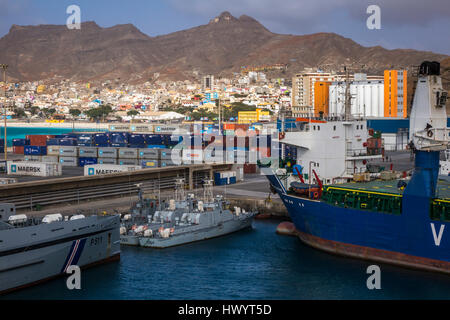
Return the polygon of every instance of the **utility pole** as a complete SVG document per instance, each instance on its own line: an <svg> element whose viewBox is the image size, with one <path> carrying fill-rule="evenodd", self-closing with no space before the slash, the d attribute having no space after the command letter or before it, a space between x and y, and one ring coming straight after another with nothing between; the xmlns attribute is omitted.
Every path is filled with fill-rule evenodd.
<svg viewBox="0 0 450 320"><path fill-rule="evenodd" d="M4 149L5 161L7 161L7 121L6 116L7 118L6 109L6 71L8 67L8 65L6 64L0 64L0 68L3 69L3 73L4 91L4 102L3 106L4 120Z"/></svg>

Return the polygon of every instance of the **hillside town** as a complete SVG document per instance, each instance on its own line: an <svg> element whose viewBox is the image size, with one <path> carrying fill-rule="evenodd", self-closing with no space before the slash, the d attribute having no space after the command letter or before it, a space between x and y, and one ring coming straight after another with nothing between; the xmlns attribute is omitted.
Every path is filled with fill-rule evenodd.
<svg viewBox="0 0 450 320"><path fill-rule="evenodd" d="M345 93L348 82L351 99L351 111L354 116L381 118L406 118L408 105L407 70L385 70L383 75L368 75L363 73L325 72L319 69L307 68L295 74L293 78L268 78L262 66L261 68L246 69L230 78L219 77L212 75L199 76L197 81L170 81L157 79L140 84L124 84L119 79L101 82L73 82L66 80L55 82L37 81L33 82L7 83L6 92L7 119L14 119L28 121L50 121L125 122L153 122L216 121L220 116L223 121L251 124L251 123L273 121L282 111L287 115L295 117L307 117L340 116L344 111Z"/></svg>

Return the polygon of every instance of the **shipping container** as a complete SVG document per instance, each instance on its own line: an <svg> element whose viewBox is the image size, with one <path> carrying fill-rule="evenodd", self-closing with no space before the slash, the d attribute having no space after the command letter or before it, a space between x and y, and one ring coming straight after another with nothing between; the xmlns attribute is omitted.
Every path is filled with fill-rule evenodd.
<svg viewBox="0 0 450 320"><path fill-rule="evenodd" d="M212 149L208 148L203 151L203 155L204 161L206 164L213 164L217 163L219 164L224 163L224 159L225 153L223 150L219 149Z"/></svg>
<svg viewBox="0 0 450 320"><path fill-rule="evenodd" d="M84 168L84 175L87 176L99 175L108 174L112 174L116 173L125 172L136 171L142 169L141 166L131 165L121 165L101 164L98 164L94 165L86 165Z"/></svg>
<svg viewBox="0 0 450 320"><path fill-rule="evenodd" d="M41 161L41 156L33 155L25 155L23 159L28 162L30 161L33 162L41 162L40 159Z"/></svg>
<svg viewBox="0 0 450 320"><path fill-rule="evenodd" d="M24 154L27 155L46 155L47 153L47 147L45 146L40 146L30 145L28 146L24 146Z"/></svg>
<svg viewBox="0 0 450 320"><path fill-rule="evenodd" d="M77 144L78 146L82 146L89 147L94 145L94 135L92 134L80 134L77 138Z"/></svg>
<svg viewBox="0 0 450 320"><path fill-rule="evenodd" d="M131 132L148 133L146 132L150 133L154 132L154 128L153 125L147 124L130 124L130 130Z"/></svg>
<svg viewBox="0 0 450 320"><path fill-rule="evenodd" d="M59 145L62 146L77 146L77 140L76 138L72 138L68 137L69 138L63 138L59 139Z"/></svg>
<svg viewBox="0 0 450 320"><path fill-rule="evenodd" d="M144 134L130 134L129 139L128 147L131 148L146 148L147 146L147 145Z"/></svg>
<svg viewBox="0 0 450 320"><path fill-rule="evenodd" d="M40 156L40 162L49 163L59 163L59 159L58 156L52 156L46 155L48 156Z"/></svg>
<svg viewBox="0 0 450 320"><path fill-rule="evenodd" d="M146 159L148 160L141 160L140 163L143 168L155 168L159 167L159 161L157 160L152 160Z"/></svg>
<svg viewBox="0 0 450 320"><path fill-rule="evenodd" d="M181 164L182 162L182 150L180 149L171 149L165 148L167 149L159 149L159 159L162 160L169 160L174 162L178 164Z"/></svg>
<svg viewBox="0 0 450 320"><path fill-rule="evenodd" d="M28 135L27 134L26 139L29 140L29 145L38 146L46 146L47 144L47 139L55 138L54 137L54 135Z"/></svg>
<svg viewBox="0 0 450 320"><path fill-rule="evenodd" d="M98 164L110 164L117 165L117 159L111 158L98 158L97 161Z"/></svg>
<svg viewBox="0 0 450 320"><path fill-rule="evenodd" d="M100 147L109 147L110 145L109 135L106 133L97 133L93 135L93 146Z"/></svg>
<svg viewBox="0 0 450 320"><path fill-rule="evenodd" d="M47 142L47 146L59 146L60 144L60 138L51 138L53 139L48 139Z"/></svg>
<svg viewBox="0 0 450 320"><path fill-rule="evenodd" d="M27 139L13 139L12 142L13 147L15 146L19 146L24 147L22 146L30 145L30 141ZM3 145L4 143L4 141L3 138L1 142L0 140L0 145Z"/></svg>
<svg viewBox="0 0 450 320"><path fill-rule="evenodd" d="M13 153L16 154L24 154L24 146L13 146ZM0 145L1 148L2 146L4 150L4 146L2 145Z"/></svg>
<svg viewBox="0 0 450 320"><path fill-rule="evenodd" d="M86 165L90 165L97 164L97 158L93 157L79 157L78 160L78 166L80 167L84 167Z"/></svg>
<svg viewBox="0 0 450 320"><path fill-rule="evenodd" d="M182 154L182 158L183 164L199 164L203 163L203 151L201 148L200 150L194 149L183 149Z"/></svg>
<svg viewBox="0 0 450 320"><path fill-rule="evenodd" d="M61 165L57 163L49 163L29 162L11 161L7 161L8 171L8 175L21 175L42 176L46 177L51 176L61 176L62 172Z"/></svg>
<svg viewBox="0 0 450 320"><path fill-rule="evenodd" d="M113 132L109 134L110 136L110 143L111 147L126 147L128 146L129 134L128 132Z"/></svg>
<svg viewBox="0 0 450 320"><path fill-rule="evenodd" d="M122 131L126 132L130 131L130 125L128 124L112 124L114 125L109 125L109 131Z"/></svg>
<svg viewBox="0 0 450 320"><path fill-rule="evenodd" d="M176 166L178 165L174 162L170 160L160 160L159 165L161 167Z"/></svg>
<svg viewBox="0 0 450 320"><path fill-rule="evenodd" d="M99 148L98 149L98 158L112 158L116 159L118 156L118 150L117 148L107 147L101 147Z"/></svg>
<svg viewBox="0 0 450 320"><path fill-rule="evenodd" d="M159 149L155 149L141 148L142 149L137 149L139 159L153 159L158 160L159 158L160 151Z"/></svg>
<svg viewBox="0 0 450 320"><path fill-rule="evenodd" d="M96 147L86 147L80 146L82 147L78 147L78 155L81 157L98 157L98 148Z"/></svg>
<svg viewBox="0 0 450 320"><path fill-rule="evenodd" d="M64 166L69 167L74 167L78 166L78 158L76 157L68 157L60 156L59 158L59 162L64 168Z"/></svg>
<svg viewBox="0 0 450 320"><path fill-rule="evenodd" d="M119 148L118 151L118 158L121 159L137 159L138 157L138 149L132 148Z"/></svg>
<svg viewBox="0 0 450 320"><path fill-rule="evenodd" d="M118 165L139 165L139 160L137 159L118 159L117 161Z"/></svg>
<svg viewBox="0 0 450 320"><path fill-rule="evenodd" d="M74 146L59 146L59 155L63 157L77 157L78 155L78 147Z"/></svg>
<svg viewBox="0 0 450 320"><path fill-rule="evenodd" d="M47 146L47 155L59 156L60 150L59 152L60 147L59 145L53 146L53 145L51 146Z"/></svg>
<svg viewBox="0 0 450 320"><path fill-rule="evenodd" d="M169 141L161 134L148 134L146 135L145 136L145 143L148 145L166 145L164 144Z"/></svg>
<svg viewBox="0 0 450 320"><path fill-rule="evenodd" d="M179 126L175 125L154 125L154 132L157 133L172 133L179 130L180 129Z"/></svg>

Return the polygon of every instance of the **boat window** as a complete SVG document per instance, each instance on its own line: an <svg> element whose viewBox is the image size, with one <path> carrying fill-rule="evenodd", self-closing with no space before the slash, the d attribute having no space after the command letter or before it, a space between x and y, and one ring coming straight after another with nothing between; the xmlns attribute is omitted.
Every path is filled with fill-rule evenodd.
<svg viewBox="0 0 450 320"><path fill-rule="evenodd" d="M320 126L318 126L318 130L320 131Z"/></svg>
<svg viewBox="0 0 450 320"><path fill-rule="evenodd" d="M363 125L361 125L361 129L363 129Z"/></svg>
<svg viewBox="0 0 450 320"><path fill-rule="evenodd" d="M313 126L313 130L316 130L316 126Z"/></svg>
<svg viewBox="0 0 450 320"><path fill-rule="evenodd" d="M336 126L333 126L333 130L335 131L336 130Z"/></svg>

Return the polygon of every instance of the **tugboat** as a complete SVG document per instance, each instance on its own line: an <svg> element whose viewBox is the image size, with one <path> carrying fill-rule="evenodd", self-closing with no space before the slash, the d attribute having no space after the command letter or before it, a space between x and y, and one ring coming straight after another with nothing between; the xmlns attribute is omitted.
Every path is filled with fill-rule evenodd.
<svg viewBox="0 0 450 320"><path fill-rule="evenodd" d="M64 217L60 214L53 214L40 218L30 218L23 214L16 214L14 205L3 203L0 207L0 293L8 292L37 284L64 274L70 265L85 267L101 263L120 259L120 242L119 237L120 215L98 215L86 216L79 214Z"/></svg>
<svg viewBox="0 0 450 320"><path fill-rule="evenodd" d="M256 212L247 212L236 206L233 211L228 209L228 203L220 196L213 197L212 188L213 183L212 180L206 180L203 185L204 191L203 201L197 201L192 194L188 195L185 200L171 201L169 206L166 210L154 212L153 223L148 223L148 228L139 240L140 246L154 248L165 248L194 242L221 236L250 227Z"/></svg>
<svg viewBox="0 0 450 320"><path fill-rule="evenodd" d="M339 184L325 182L318 197L308 193L302 196L292 191L271 168L262 168L272 187L279 195L285 205L302 241L316 248L335 254L439 272L450 273L450 237L448 233L450 226L450 203L449 182L438 181L440 152L447 149L450 130L447 127L446 103L447 95L442 86L439 63L424 61L419 68L418 79L410 119L410 131L409 144L415 155L415 167L411 179ZM351 125L353 120L346 118L347 125Z"/></svg>

